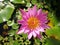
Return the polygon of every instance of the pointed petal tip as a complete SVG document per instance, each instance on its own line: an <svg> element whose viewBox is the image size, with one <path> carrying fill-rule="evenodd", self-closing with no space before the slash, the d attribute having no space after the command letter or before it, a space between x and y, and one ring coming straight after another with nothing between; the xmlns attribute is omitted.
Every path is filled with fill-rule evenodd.
<svg viewBox="0 0 60 45"><path fill-rule="evenodd" d="M24 32L24 28L23 30L20 30L16 33L19 34L20 34Z"/></svg>
<svg viewBox="0 0 60 45"><path fill-rule="evenodd" d="M34 31L32 32L34 39L36 37L36 33Z"/></svg>
<svg viewBox="0 0 60 45"><path fill-rule="evenodd" d="M20 8L19 8L20 11L24 10Z"/></svg>
<svg viewBox="0 0 60 45"><path fill-rule="evenodd" d="M42 12L42 8L40 8L39 11Z"/></svg>
<svg viewBox="0 0 60 45"><path fill-rule="evenodd" d="M28 39L31 39L32 37L32 33L31 31L28 35Z"/></svg>
<svg viewBox="0 0 60 45"><path fill-rule="evenodd" d="M35 4L34 7L37 7L37 4Z"/></svg>
<svg viewBox="0 0 60 45"><path fill-rule="evenodd" d="M41 7L38 11L38 15L41 15L42 13L42 9Z"/></svg>
<svg viewBox="0 0 60 45"><path fill-rule="evenodd" d="M26 12L22 9L20 9L20 11L22 15L26 15Z"/></svg>
<svg viewBox="0 0 60 45"><path fill-rule="evenodd" d="M23 9L20 9L21 14L23 11Z"/></svg>
<svg viewBox="0 0 60 45"><path fill-rule="evenodd" d="M33 9L36 9L37 7L38 6L34 5Z"/></svg>
<svg viewBox="0 0 60 45"><path fill-rule="evenodd" d="M40 34L36 36L38 37L36 38L42 39L42 35Z"/></svg>
<svg viewBox="0 0 60 45"><path fill-rule="evenodd" d="M19 34L19 32L16 32L16 34Z"/></svg>

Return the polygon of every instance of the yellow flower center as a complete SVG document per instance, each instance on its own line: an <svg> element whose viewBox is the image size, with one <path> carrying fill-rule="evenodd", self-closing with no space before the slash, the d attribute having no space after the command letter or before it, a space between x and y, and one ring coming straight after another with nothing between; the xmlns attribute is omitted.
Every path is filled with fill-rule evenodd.
<svg viewBox="0 0 60 45"><path fill-rule="evenodd" d="M39 27L39 20L35 17L30 17L27 22L28 23L28 27L31 29L35 29L38 25Z"/></svg>

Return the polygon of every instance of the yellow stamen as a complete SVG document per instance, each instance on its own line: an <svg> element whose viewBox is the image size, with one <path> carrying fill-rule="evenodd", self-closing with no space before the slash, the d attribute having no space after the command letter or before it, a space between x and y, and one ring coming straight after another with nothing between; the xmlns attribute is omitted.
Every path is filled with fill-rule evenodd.
<svg viewBox="0 0 60 45"><path fill-rule="evenodd" d="M30 17L27 22L28 23L28 27L31 29L35 29L38 25L39 27L39 20L35 17Z"/></svg>

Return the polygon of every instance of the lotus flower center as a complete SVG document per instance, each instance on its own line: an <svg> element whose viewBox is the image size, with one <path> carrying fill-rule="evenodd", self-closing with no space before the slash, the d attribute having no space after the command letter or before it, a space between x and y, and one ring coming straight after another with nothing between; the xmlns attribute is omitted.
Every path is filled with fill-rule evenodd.
<svg viewBox="0 0 60 45"><path fill-rule="evenodd" d="M28 27L31 29L35 29L38 25L39 27L39 20L35 17L30 17L28 20Z"/></svg>

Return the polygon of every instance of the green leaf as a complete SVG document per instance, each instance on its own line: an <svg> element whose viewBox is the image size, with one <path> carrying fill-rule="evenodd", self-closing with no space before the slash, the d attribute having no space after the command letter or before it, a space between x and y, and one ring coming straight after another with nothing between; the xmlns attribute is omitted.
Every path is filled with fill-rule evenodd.
<svg viewBox="0 0 60 45"><path fill-rule="evenodd" d="M3 38L0 34L0 41L4 39Z"/></svg>
<svg viewBox="0 0 60 45"><path fill-rule="evenodd" d="M46 34L50 37L52 36L53 37L60 40L60 27L58 26L56 26L48 30L46 30Z"/></svg>
<svg viewBox="0 0 60 45"><path fill-rule="evenodd" d="M12 26L14 24L14 20L12 21L8 21L7 24L8 26Z"/></svg>
<svg viewBox="0 0 60 45"><path fill-rule="evenodd" d="M44 45L60 45L60 40L52 39L53 38L50 38L46 39L46 44Z"/></svg>
<svg viewBox="0 0 60 45"><path fill-rule="evenodd" d="M4 9L0 11L0 23L5 22L3 21L8 21L8 19L10 19L12 14L14 10L14 6L10 5L7 5Z"/></svg>
<svg viewBox="0 0 60 45"><path fill-rule="evenodd" d="M37 43L40 43L40 39L35 39L36 44Z"/></svg>
<svg viewBox="0 0 60 45"><path fill-rule="evenodd" d="M49 20L54 24L52 25L57 25L58 24L58 20L57 20L55 15L54 12L49 12L48 15Z"/></svg>
<svg viewBox="0 0 60 45"><path fill-rule="evenodd" d="M18 4L24 4L26 2L23 0L9 0L12 2Z"/></svg>
<svg viewBox="0 0 60 45"><path fill-rule="evenodd" d="M22 36L24 37L25 40L27 38L27 34L25 34L23 32Z"/></svg>
<svg viewBox="0 0 60 45"><path fill-rule="evenodd" d="M18 41L14 41L13 45L19 45Z"/></svg>
<svg viewBox="0 0 60 45"><path fill-rule="evenodd" d="M27 3L26 7L31 7L33 5L31 3Z"/></svg>
<svg viewBox="0 0 60 45"><path fill-rule="evenodd" d="M19 27L17 23L15 23L12 25L12 29L18 29L18 27Z"/></svg>
<svg viewBox="0 0 60 45"><path fill-rule="evenodd" d="M39 8L43 8L43 5L40 3L36 3L37 7Z"/></svg>
<svg viewBox="0 0 60 45"><path fill-rule="evenodd" d="M32 0L32 2L31 0L32 4L36 4L37 2L37 0Z"/></svg>
<svg viewBox="0 0 60 45"><path fill-rule="evenodd" d="M11 29L8 34L10 35L8 36L12 36L16 34L16 30Z"/></svg>
<svg viewBox="0 0 60 45"><path fill-rule="evenodd" d="M36 45L40 45L41 40L39 39L35 39L35 43Z"/></svg>
<svg viewBox="0 0 60 45"><path fill-rule="evenodd" d="M4 6L4 5L1 1L0 3L0 8L3 8Z"/></svg>

